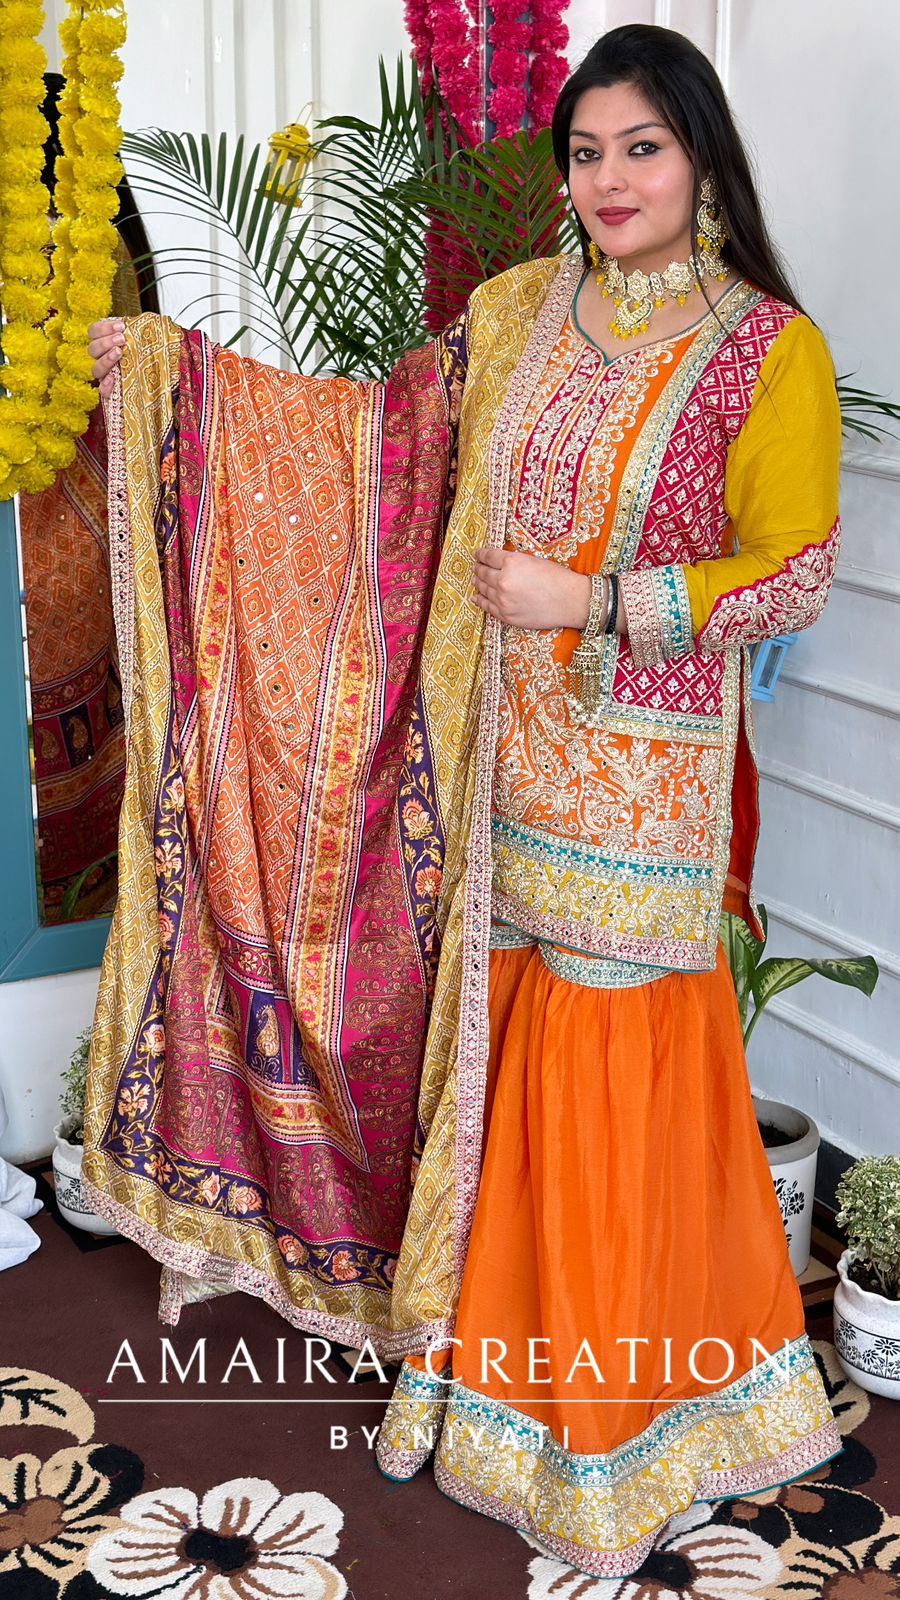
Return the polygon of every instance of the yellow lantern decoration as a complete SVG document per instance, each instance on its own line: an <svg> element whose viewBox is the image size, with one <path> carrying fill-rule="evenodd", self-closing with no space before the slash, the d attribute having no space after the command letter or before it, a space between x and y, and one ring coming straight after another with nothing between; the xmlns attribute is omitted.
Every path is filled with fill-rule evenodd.
<svg viewBox="0 0 900 1600"><path fill-rule="evenodd" d="M118 83L123 68L116 54L125 39L124 0L70 0L70 12L60 28L65 86L60 102L61 155L58 159L55 204L59 218L50 242L49 197L42 180L43 146L50 132L42 112L46 55L40 42L44 10L39 0L0 0L0 297L3 313L0 412L0 500L46 488L75 455L75 446L97 401L86 342L89 324L109 313L118 239L113 220L118 210L117 185L121 176Z"/></svg>
<svg viewBox="0 0 900 1600"><path fill-rule="evenodd" d="M266 196L286 206L293 206L298 203L307 169L316 153L307 125L296 121L272 135L269 142L270 158L265 191Z"/></svg>

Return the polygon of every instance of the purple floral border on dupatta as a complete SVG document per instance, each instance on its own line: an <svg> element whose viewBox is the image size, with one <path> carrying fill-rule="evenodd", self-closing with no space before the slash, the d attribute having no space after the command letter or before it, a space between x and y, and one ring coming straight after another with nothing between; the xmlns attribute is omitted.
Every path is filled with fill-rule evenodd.
<svg viewBox="0 0 900 1600"><path fill-rule="evenodd" d="M298 1325L322 1326L321 1315L303 1309L316 1301L316 1286L360 1285L389 1293L411 1189L416 1099L428 1005L439 948L434 917L443 857L443 831L434 789L433 763L417 680L422 636L455 481L455 424L466 359L466 322L462 316L442 339L400 361L386 385L367 385L357 465L365 480L368 526L357 533L364 551L366 596L378 663L365 783L359 796L343 954L334 962L341 986L327 1046L341 1062L350 1096L375 1082L387 1090L387 1113L364 1134L365 1170L348 1183L344 1152L320 1138L314 1156L331 1168L330 1193L341 1197L324 1231L301 1206L290 1213L278 1170L284 1151L256 1119L250 1085L254 1071L319 1089L283 982L282 953L248 941L215 920L203 878L210 842L204 819L190 803L198 759L197 657L198 578L217 505L222 419L214 348L199 334L184 334L172 425L161 445L155 526L163 587L172 684L164 757L157 778L153 824L160 945L140 1024L121 1070L99 1147L113 1163L153 1183L162 1199L267 1232L279 1246L281 1287L263 1295ZM404 969L386 973L383 946L395 948L398 927L410 953ZM162 1240L140 1239L169 1266L183 1267L174 1238L170 1249ZM251 1042L271 1022L272 1051L263 1064L251 1059ZM242 1071L225 1061L224 1034L243 1043ZM203 776L206 797L215 792L215 770ZM247 1274L236 1268L236 1287L251 1287ZM210 918L218 946L210 956Z"/></svg>

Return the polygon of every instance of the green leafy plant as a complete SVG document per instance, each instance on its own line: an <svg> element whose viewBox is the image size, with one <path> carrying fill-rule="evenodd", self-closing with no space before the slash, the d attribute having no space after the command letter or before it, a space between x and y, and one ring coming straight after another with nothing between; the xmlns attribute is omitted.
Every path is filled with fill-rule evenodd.
<svg viewBox="0 0 900 1600"><path fill-rule="evenodd" d="M533 134L523 131L513 138L493 141L474 149L461 145L451 124L448 153L435 141L423 149L423 172L403 185L403 198L449 233L466 241L460 260L460 274L455 276L452 256L444 267L450 291L460 293L519 262L580 248L574 214L562 198L559 172L554 161L550 129Z"/></svg>
<svg viewBox="0 0 900 1600"><path fill-rule="evenodd" d="M60 904L59 921L70 921L75 917L81 893L89 879L100 869L117 859L118 851L113 851L84 869L74 878L67 888Z"/></svg>
<svg viewBox="0 0 900 1600"><path fill-rule="evenodd" d="M837 388L841 411L842 426L845 433L857 433L873 441L879 441L885 437L897 437L892 431L872 419L876 416L886 417L900 423L900 405L881 395L849 385L846 380L854 374L847 374L837 377Z"/></svg>
<svg viewBox="0 0 900 1600"><path fill-rule="evenodd" d="M87 1077L92 1029L88 1027L79 1036L68 1067L62 1076L64 1091L60 1099L61 1125L64 1130L64 1137L74 1144L84 1144L84 1115Z"/></svg>
<svg viewBox="0 0 900 1600"><path fill-rule="evenodd" d="M866 1288L872 1288L889 1299L900 1300L900 1155L866 1156L848 1169L837 1184L836 1197L841 1207L836 1217L837 1224L846 1230L849 1248L853 1253L850 1274ZM864 1282L864 1274L870 1274L873 1282Z"/></svg>
<svg viewBox="0 0 900 1600"><path fill-rule="evenodd" d="M233 345L248 330L282 365L313 373L325 368L340 375L382 378L405 352L427 341L422 266L425 217L404 191L404 184L423 170L430 145L416 74L400 63L393 87L380 64L381 113L377 125L352 117L336 117L320 122L297 202L285 204L278 199L273 165L263 145L248 146L245 141L152 130L126 134L121 152L135 187L165 202L176 202L180 219L187 213L209 229L210 244L181 244L151 253L158 281L189 275L201 280L202 291L182 309L200 327L217 313L237 324L226 342Z"/></svg>
<svg viewBox="0 0 900 1600"><path fill-rule="evenodd" d="M772 998L815 974L860 990L870 997L878 980L879 970L873 956L866 956L818 961L803 958L763 957L769 932L765 905L759 905L759 917L764 937L758 940L743 919L732 913L723 912L720 927L734 982L745 1048L765 1007ZM753 1011L749 1014L752 999Z"/></svg>

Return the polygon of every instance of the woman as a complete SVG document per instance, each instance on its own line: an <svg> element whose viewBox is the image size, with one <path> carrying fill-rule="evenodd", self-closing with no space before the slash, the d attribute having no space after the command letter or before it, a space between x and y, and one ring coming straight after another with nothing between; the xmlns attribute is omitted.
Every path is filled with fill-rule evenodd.
<svg viewBox="0 0 900 1600"><path fill-rule="evenodd" d="M814 622L825 602L837 552L840 419L833 368L823 336L800 309L773 255L738 135L713 68L681 35L631 25L605 35L563 89L554 119L554 150L578 217L585 258L530 262L480 287L462 319L386 385L325 386L217 357L231 450L220 476L233 503L231 570L249 557L237 477L255 485L259 454L247 420L256 406L270 450L293 428L293 461L309 459L302 411L315 389L336 440L352 407L358 538L378 468L408 554L444 535L416 673L405 660L404 757L378 779L397 820L375 846L406 873L425 991L435 985L418 1093L408 1213L386 1310L369 1276L368 1318L354 1324L383 1354L406 1357L378 1442L381 1470L406 1479L436 1450L435 1478L449 1496L533 1534L550 1551L589 1574L624 1575L637 1570L669 1518L698 1499L736 1496L805 1474L841 1448L804 1328L801 1301L751 1102L734 990L717 929L723 904L760 932L750 878L758 825L746 645ZM195 1226L193 1256L160 1218L160 1188L128 1191L120 1151L149 1147L149 1121L108 1111L115 1093L146 1081L104 1040L116 1032L116 1000L100 998L101 1049L89 1175L108 1211L174 1270L222 1268L236 1237ZM355 1021L370 1040L390 1026L395 1104L407 1079L397 1051L403 999L383 968ZM354 1301L280 1300L246 1268L225 1275L282 1307L301 1326L348 1333ZM406 948L388 943L387 878L352 901L393 967ZM94 327L95 374L104 384L124 350L121 326ZM318 948L309 922L304 950L332 978L347 944ZM126 378L124 426L130 450L149 471ZM281 523L258 489L257 551ZM378 430L369 403L376 392L388 418L373 456L359 453ZM362 1256L346 1248L344 1291L363 1278ZM490 620L474 627L465 585L474 570L474 607ZM345 524L330 492L320 514ZM175 382L172 332L164 381Z"/></svg>

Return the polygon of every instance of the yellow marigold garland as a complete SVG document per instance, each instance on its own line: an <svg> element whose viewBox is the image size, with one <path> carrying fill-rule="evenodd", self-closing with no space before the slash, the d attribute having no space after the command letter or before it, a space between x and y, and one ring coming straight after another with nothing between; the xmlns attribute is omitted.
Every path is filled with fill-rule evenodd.
<svg viewBox="0 0 900 1600"><path fill-rule="evenodd" d="M41 177L47 126L42 114L46 57L38 39L44 17L40 0L0 0L0 290L6 322L1 333L6 364L0 373L7 394L0 399L0 499L46 487L75 454L75 441L83 432L98 395L91 384L86 332L91 322L108 313L115 270L117 186L122 170L117 154L121 138L116 87L123 68L116 54L125 38L124 0L71 0L69 15L61 27L65 84L60 104L61 156L57 159L55 205L59 219L53 231L53 280L48 282L49 198Z"/></svg>

